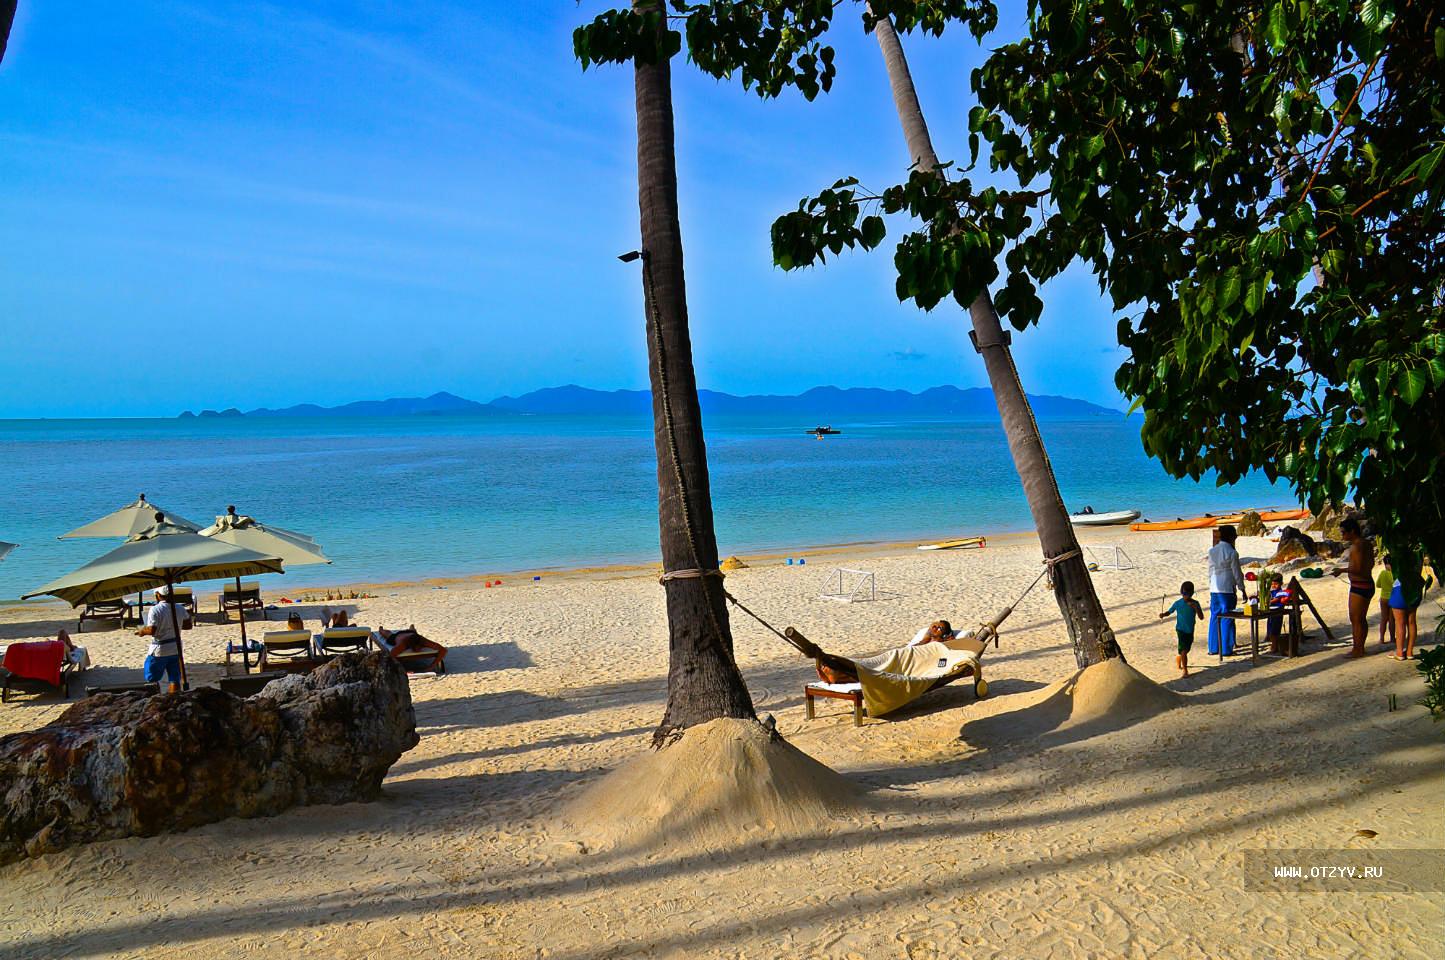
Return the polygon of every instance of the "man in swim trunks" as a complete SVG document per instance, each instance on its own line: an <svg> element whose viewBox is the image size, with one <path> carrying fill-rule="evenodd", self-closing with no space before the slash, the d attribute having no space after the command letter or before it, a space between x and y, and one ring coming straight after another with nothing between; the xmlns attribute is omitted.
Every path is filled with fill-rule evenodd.
<svg viewBox="0 0 1445 960"><path fill-rule="evenodd" d="M1368 632L1367 617L1375 591L1375 583L1373 577L1374 553L1372 544L1363 537L1359 521L1351 516L1341 522L1341 534L1349 546L1346 569L1350 586L1348 600L1348 609L1352 632L1352 651L1346 656L1359 657L1364 655Z"/></svg>

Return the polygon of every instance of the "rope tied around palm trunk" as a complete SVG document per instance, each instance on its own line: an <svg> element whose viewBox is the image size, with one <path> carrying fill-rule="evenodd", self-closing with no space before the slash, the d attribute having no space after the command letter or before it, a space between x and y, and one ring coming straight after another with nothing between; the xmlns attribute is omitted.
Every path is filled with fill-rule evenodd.
<svg viewBox="0 0 1445 960"><path fill-rule="evenodd" d="M660 314L654 291L651 257L645 250L642 256L643 271L658 369L658 386L671 468L679 497L684 530L694 566L683 570L664 571L658 582L665 588L668 583L680 580L697 579L703 583L704 601L708 619L720 648L733 667L739 673L735 658L726 634L718 618L706 584L710 577L723 578L722 572L715 568L704 568L695 533L695 527L688 487L681 466L680 450L672 409L670 383L667 371L667 352L661 329ZM680 736L681 730L675 727L665 730L660 727L654 737L654 748L659 748Z"/></svg>

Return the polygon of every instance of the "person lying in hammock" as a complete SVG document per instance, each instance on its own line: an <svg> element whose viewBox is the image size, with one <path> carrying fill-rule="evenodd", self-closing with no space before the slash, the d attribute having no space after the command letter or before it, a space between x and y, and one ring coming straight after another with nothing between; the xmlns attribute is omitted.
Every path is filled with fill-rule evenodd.
<svg viewBox="0 0 1445 960"><path fill-rule="evenodd" d="M807 642L811 650L805 651L806 655L814 656L819 676L826 682L835 683L850 683L859 681L856 665L853 660L824 652L814 644ZM929 643L943 643L953 639L958 635L947 620L937 620L917 633L906 646L918 646Z"/></svg>
<svg viewBox="0 0 1445 960"><path fill-rule="evenodd" d="M445 658L447 651L446 647L421 635L413 626L395 632L380 628L374 634L379 646L386 650L393 659L401 659L403 655L423 652L433 652L434 656L428 667L437 674L445 673Z"/></svg>
<svg viewBox="0 0 1445 960"><path fill-rule="evenodd" d="M944 642L955 637L955 632L948 620L937 620L917 633L908 645L915 646L931 642Z"/></svg>

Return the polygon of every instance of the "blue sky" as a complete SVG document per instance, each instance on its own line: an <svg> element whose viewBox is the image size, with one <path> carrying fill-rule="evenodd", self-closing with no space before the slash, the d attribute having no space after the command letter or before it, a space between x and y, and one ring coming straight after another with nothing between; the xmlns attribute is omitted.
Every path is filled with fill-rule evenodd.
<svg viewBox="0 0 1445 960"><path fill-rule="evenodd" d="M617 67L582 72L571 55L570 30L608 5L584 1L446 3L184 0L108 4L23 0L0 75L0 417L172 415L186 408L326 403L445 390L478 399L569 382L604 388L646 386L639 275L614 256L638 245L631 72ZM678 62L674 84L683 224L696 361L701 385L731 392L795 392L820 383L917 389L942 383L986 385L981 363L967 343L965 312L946 302L929 315L895 300L890 249L842 257L821 269L787 275L771 266L768 227L801 198L847 174L879 188L902 177L907 161L877 47L845 10L834 33L840 73L832 93L809 105L794 95L767 103ZM1115 319L1087 274L1071 272L1046 288L1042 327L1014 338L1025 387L1122 407L1111 380L1121 355L1114 341ZM942 38L904 38L939 154L964 159L969 72L982 53L964 32Z"/></svg>

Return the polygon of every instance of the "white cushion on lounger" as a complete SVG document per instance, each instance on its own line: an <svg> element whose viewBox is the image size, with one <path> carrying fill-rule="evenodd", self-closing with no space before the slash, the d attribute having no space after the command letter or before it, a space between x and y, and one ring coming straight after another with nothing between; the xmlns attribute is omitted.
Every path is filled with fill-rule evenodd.
<svg viewBox="0 0 1445 960"><path fill-rule="evenodd" d="M861 692L862 686L861 682L833 683L817 681L806 684L808 689L820 689L832 692L849 694Z"/></svg>

